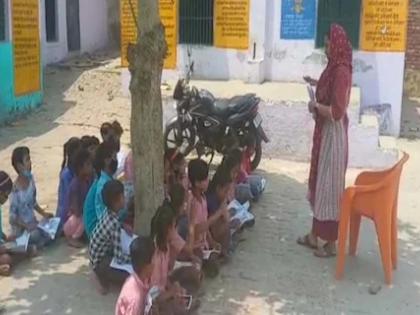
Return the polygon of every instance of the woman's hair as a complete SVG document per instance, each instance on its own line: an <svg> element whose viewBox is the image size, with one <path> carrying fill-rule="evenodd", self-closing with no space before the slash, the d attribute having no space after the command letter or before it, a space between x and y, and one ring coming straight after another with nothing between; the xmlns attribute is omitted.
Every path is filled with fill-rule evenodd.
<svg viewBox="0 0 420 315"><path fill-rule="evenodd" d="M76 137L72 137L64 144L63 151L63 161L61 166L61 170L63 170L67 165L69 168L73 168L73 158L75 153L81 148L82 144L81 140L80 139Z"/></svg>
<svg viewBox="0 0 420 315"><path fill-rule="evenodd" d="M130 245L130 254L132 266L137 273L141 271L145 267L150 264L151 264L155 249L153 241L150 237L139 236L132 241Z"/></svg>
<svg viewBox="0 0 420 315"><path fill-rule="evenodd" d="M177 183L174 183L170 188L169 194L170 200L170 204L173 209L175 211L176 217L177 215L178 217L180 208L183 206L185 199L186 193L185 189L181 184Z"/></svg>
<svg viewBox="0 0 420 315"><path fill-rule="evenodd" d="M217 188L223 188L232 183L233 181L231 177L230 172L228 172L223 169L223 165L220 165L215 174L209 186L209 187L208 191L211 193L215 193Z"/></svg>
<svg viewBox="0 0 420 315"><path fill-rule="evenodd" d="M123 129L120 123L116 120L111 123L110 122L106 122L101 125L100 131L102 138L104 141L108 140L107 137L111 131L120 138L123 133Z"/></svg>
<svg viewBox="0 0 420 315"><path fill-rule="evenodd" d="M86 135L81 138L82 146L83 148L87 149L92 146L98 146L100 143L99 139L97 137L93 136Z"/></svg>
<svg viewBox="0 0 420 315"><path fill-rule="evenodd" d="M100 144L97 150L96 150L94 162L94 168L98 176L100 176L101 171L105 168L105 160L113 157L113 155L116 151L114 143L112 142L107 141Z"/></svg>
<svg viewBox="0 0 420 315"><path fill-rule="evenodd" d="M120 181L116 180L111 180L105 184L102 193L102 197L105 205L108 209L112 209L112 208L118 197L119 197L124 194L124 187L122 183Z"/></svg>
<svg viewBox="0 0 420 315"><path fill-rule="evenodd" d="M76 152L74 156L73 163L74 172L78 175L81 170L84 166L86 162L90 159L91 159L91 156L88 150L83 148Z"/></svg>
<svg viewBox="0 0 420 315"><path fill-rule="evenodd" d="M174 222L176 217L172 207L169 206L165 204L159 207L151 222L151 236L154 240L158 249L165 252L169 249L168 248L169 229Z"/></svg>
<svg viewBox="0 0 420 315"><path fill-rule="evenodd" d="M209 178L208 177L209 169L207 163L200 159L194 159L189 162L188 169L188 176L192 186L193 188L197 182L200 182L205 180Z"/></svg>
<svg viewBox="0 0 420 315"><path fill-rule="evenodd" d="M2 171L0 171L0 192L6 193L7 194L11 192L13 187L13 183L10 177L6 172Z"/></svg>
<svg viewBox="0 0 420 315"><path fill-rule="evenodd" d="M23 163L25 156L29 156L30 155L30 151L28 147L24 146L20 147L18 147L13 150L12 155L11 161L12 165L16 172L17 173L19 173L18 169L18 165Z"/></svg>

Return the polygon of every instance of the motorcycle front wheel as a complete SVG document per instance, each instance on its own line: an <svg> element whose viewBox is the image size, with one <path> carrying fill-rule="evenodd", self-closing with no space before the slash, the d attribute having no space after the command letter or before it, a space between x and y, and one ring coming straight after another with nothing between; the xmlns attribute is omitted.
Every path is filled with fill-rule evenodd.
<svg viewBox="0 0 420 315"><path fill-rule="evenodd" d="M178 148L179 152L180 152L186 156L190 154L193 150L195 146L195 140L196 136L194 128L191 126L181 126L177 117L173 117L168 123L165 128L164 136L165 146L165 151L172 148Z"/></svg>

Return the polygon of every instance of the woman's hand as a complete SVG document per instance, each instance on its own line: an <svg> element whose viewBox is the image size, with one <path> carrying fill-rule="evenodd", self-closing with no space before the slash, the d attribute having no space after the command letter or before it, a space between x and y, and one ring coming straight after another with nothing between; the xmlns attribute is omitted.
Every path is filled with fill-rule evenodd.
<svg viewBox="0 0 420 315"><path fill-rule="evenodd" d="M316 86L318 82L318 81L314 79L309 76L304 76L303 78L305 82L312 86Z"/></svg>
<svg viewBox="0 0 420 315"><path fill-rule="evenodd" d="M310 101L308 104L308 111L313 114L314 113L316 113L316 110L315 110L318 106L317 102L313 101Z"/></svg>

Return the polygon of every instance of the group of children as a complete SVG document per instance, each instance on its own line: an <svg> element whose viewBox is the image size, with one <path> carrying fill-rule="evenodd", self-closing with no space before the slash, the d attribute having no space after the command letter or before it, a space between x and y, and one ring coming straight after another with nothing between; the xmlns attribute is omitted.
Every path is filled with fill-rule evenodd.
<svg viewBox="0 0 420 315"><path fill-rule="evenodd" d="M102 144L96 137L90 136L69 139L64 146L64 157L60 174L57 211L56 215L61 221L61 230L70 246L77 247L88 245L89 260L92 268L92 280L101 294L106 294L111 285L123 286L114 312L119 315L157 314L185 314L198 305L196 299L204 276L213 277L218 274L220 264L227 260L234 250L234 235L240 224L231 218L233 214L228 204L236 198L240 203L257 200L264 189L263 178L251 174L251 157L255 148L255 139L250 138L244 151L236 149L226 155L210 181L209 176L209 166L201 159L192 159L188 164L184 156L175 149L166 150L164 158L165 176L165 199L152 218L150 236L133 237L134 167L132 153L122 162L120 155L120 140L123 130L118 122L103 124L101 128ZM30 150L24 146L13 150L12 164L18 175L14 183L5 172L0 172L0 205L10 199L10 220L12 236L7 236L2 232L0 223L0 274L8 275L12 266L23 255L11 252L3 244L12 241L26 231L30 234L28 250L23 256L34 256L38 250L52 242L51 238L39 229L35 211L45 218L53 217L38 205L36 197L36 184L31 172ZM133 238L128 250L123 248L123 238L128 235ZM119 265L130 265L132 271L114 266L114 261Z"/></svg>

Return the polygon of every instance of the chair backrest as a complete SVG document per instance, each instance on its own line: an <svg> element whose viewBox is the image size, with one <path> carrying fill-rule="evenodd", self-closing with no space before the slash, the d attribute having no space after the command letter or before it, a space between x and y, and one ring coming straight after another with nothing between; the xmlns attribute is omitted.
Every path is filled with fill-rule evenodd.
<svg viewBox="0 0 420 315"><path fill-rule="evenodd" d="M377 211L381 212L383 214L385 210L390 216L396 216L400 181L402 171L404 164L409 160L409 155L403 152L403 156L394 166L389 169L379 173L381 175L375 183L370 183L378 188L373 191L363 193L356 198L355 202L358 203L369 204L370 209L366 209L365 215L374 216Z"/></svg>

